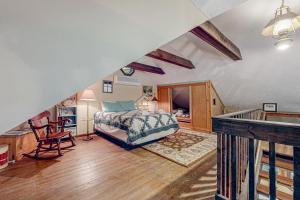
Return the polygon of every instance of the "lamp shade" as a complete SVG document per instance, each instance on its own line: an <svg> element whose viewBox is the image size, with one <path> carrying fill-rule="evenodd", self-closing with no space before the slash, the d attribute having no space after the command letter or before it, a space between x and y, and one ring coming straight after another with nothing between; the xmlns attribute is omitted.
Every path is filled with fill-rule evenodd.
<svg viewBox="0 0 300 200"><path fill-rule="evenodd" d="M262 32L262 35L266 36L270 36L277 37L282 34L287 34L293 32L297 29L300 28L300 16L290 11L290 7L282 5L281 7L276 10L275 18L272 19L265 27Z"/></svg>
<svg viewBox="0 0 300 200"><path fill-rule="evenodd" d="M80 100L87 101L96 101L96 97L93 91L94 90L88 89L86 90L84 90L80 98Z"/></svg>

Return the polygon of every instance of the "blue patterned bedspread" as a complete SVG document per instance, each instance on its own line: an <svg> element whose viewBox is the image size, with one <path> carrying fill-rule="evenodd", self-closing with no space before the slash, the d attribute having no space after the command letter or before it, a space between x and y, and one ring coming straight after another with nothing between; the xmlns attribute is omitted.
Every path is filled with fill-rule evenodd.
<svg viewBox="0 0 300 200"><path fill-rule="evenodd" d="M142 114L142 111L136 110L131 111L123 112L99 112L95 113L94 119L94 123L99 125L104 124L116 127L126 131L128 135L128 142L133 142L138 139L149 135L163 131L166 131L170 129L178 129L179 127L178 122L174 114L168 113L154 113Z"/></svg>

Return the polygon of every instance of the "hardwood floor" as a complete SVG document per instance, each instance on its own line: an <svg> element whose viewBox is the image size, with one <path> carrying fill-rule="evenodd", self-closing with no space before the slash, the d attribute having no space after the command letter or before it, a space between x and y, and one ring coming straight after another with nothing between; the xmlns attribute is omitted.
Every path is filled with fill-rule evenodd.
<svg viewBox="0 0 300 200"><path fill-rule="evenodd" d="M89 200L93 199L102 200L117 200L124 199L128 200L132 199L136 200L149 199L194 199L199 198L199 194L206 195L208 200L214 194L216 174L215 175L216 153L212 154L208 157L192 168L186 168L145 150L140 148L129 151L127 151L112 143L96 136L94 140L87 142L77 139L77 146L56 160L49 160L37 161L27 158L10 166L4 170L0 171L0 199L7 200L35 200L56 199ZM211 189L206 193L202 194L204 189ZM196 193L196 190L201 192Z"/></svg>
<svg viewBox="0 0 300 200"><path fill-rule="evenodd" d="M148 200L164 200L168 199L195 200L214 200L216 191L217 183L217 176L216 178L217 171L216 160L213 158L217 157L215 152L212 156L215 157L208 157L201 162L200 166L191 170L185 175L175 181L169 185L164 189Z"/></svg>

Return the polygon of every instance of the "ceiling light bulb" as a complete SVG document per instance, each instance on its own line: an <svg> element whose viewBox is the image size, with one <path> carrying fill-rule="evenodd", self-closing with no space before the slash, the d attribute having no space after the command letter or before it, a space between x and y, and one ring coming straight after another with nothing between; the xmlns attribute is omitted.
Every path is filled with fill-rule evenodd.
<svg viewBox="0 0 300 200"><path fill-rule="evenodd" d="M284 19L282 20L277 21L275 25L274 24L273 34L274 36L282 34L290 32L288 31L294 28L293 27L292 20L290 19Z"/></svg>
<svg viewBox="0 0 300 200"><path fill-rule="evenodd" d="M275 45L277 49L282 51L288 49L291 45L293 40L291 38L287 37L285 38L279 39L275 44Z"/></svg>

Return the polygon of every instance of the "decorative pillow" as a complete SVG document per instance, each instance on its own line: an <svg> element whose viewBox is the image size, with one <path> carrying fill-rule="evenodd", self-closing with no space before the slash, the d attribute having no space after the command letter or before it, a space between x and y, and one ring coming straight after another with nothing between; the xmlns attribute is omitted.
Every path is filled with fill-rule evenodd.
<svg viewBox="0 0 300 200"><path fill-rule="evenodd" d="M136 109L135 102L131 100L132 101L117 101L117 104L118 102L124 111L129 111L134 110Z"/></svg>
<svg viewBox="0 0 300 200"><path fill-rule="evenodd" d="M120 112L125 110L120 106L120 104L116 102L104 102L106 101L102 102L102 111L107 112Z"/></svg>

